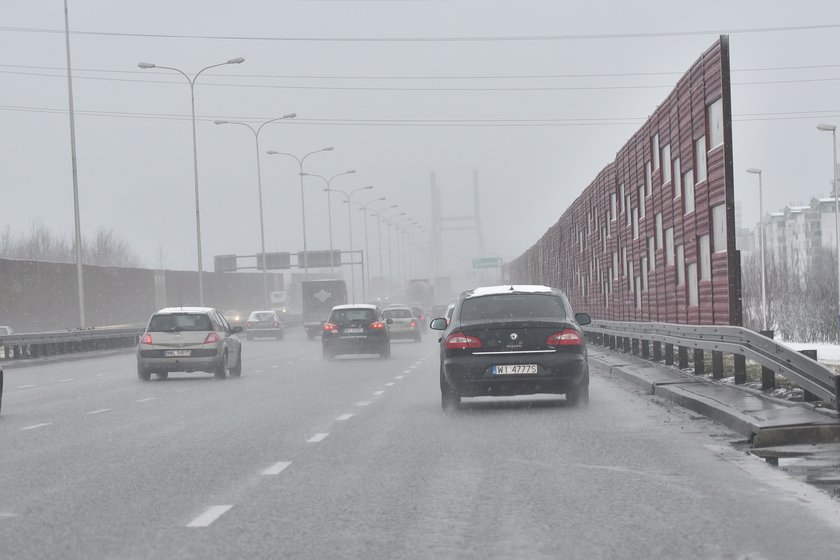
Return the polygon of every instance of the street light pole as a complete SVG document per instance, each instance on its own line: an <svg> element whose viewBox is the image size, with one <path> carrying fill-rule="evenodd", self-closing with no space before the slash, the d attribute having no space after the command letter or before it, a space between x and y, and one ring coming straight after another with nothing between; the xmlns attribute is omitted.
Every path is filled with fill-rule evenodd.
<svg viewBox="0 0 840 560"><path fill-rule="evenodd" d="M401 216L405 216L407 212L401 212L383 220L387 225L387 230L386 228L389 255L388 264L388 296L391 296L391 290L393 282L393 247L390 234L392 222L393 219Z"/></svg>
<svg viewBox="0 0 840 560"><path fill-rule="evenodd" d="M370 285L371 278L370 269L371 271L370 260L368 228L368 215L367 210L369 205L379 202L384 201L387 197L381 197L363 204L358 202L354 203L358 205L363 213L365 242L365 260L367 264L363 271L365 281L363 284L363 299L367 300L365 287Z"/></svg>
<svg viewBox="0 0 840 560"><path fill-rule="evenodd" d="M760 233L761 273L762 307L762 330L767 332L767 311L766 288L765 244L764 223L763 200L762 169L751 168L746 171L752 174L757 174L759 181L759 194L760 216Z"/></svg>
<svg viewBox="0 0 840 560"><path fill-rule="evenodd" d="M245 126L253 133L255 139L258 189L260 234L261 243L264 295L264 303L265 309L269 309L269 303L268 282L265 243L264 220L261 181L260 151L259 144L259 135L265 125L285 119L291 119L297 117L294 112L289 114L263 122L256 130L252 125L244 122L219 120L213 122L217 125L231 124Z"/></svg>
<svg viewBox="0 0 840 560"><path fill-rule="evenodd" d="M305 208L304 178L303 164L308 157L316 153L332 151L334 149L332 146L310 152L301 157L290 153L273 151L273 150L266 152L270 155L282 155L294 158L299 163L299 177L301 196L302 234L303 238L303 251L304 279L308 279L308 264L307 241L306 231ZM298 262L298 267L301 265Z"/></svg>
<svg viewBox="0 0 840 560"><path fill-rule="evenodd" d="M838 340L840 340L840 197L838 197L838 188L837 165L837 156L836 125L819 124L816 128L821 131L831 131L833 142L833 195L835 203L835 230L837 259L838 275L837 279L838 289Z"/></svg>
<svg viewBox="0 0 840 560"><path fill-rule="evenodd" d="M351 210L351 203L353 195L361 191L373 189L373 185L362 187L355 189L348 193L342 190L328 188L324 190L329 194L334 191L345 196L344 202L347 204L348 214L348 222L349 238L351 262L350 266L351 274L351 299L353 304L355 304L355 269L352 263L353 253L352 223Z"/></svg>
<svg viewBox="0 0 840 560"><path fill-rule="evenodd" d="M308 176L317 177L323 180L326 185L326 189L328 205L328 221L329 239L330 261L330 265L331 273L334 274L333 245L332 225L331 214L331 199L330 194L331 182L337 177L350 174L355 174L356 170L349 170L344 172L333 175L329 179L321 175L308 173L301 173L302 176Z"/></svg>
<svg viewBox="0 0 840 560"><path fill-rule="evenodd" d="M174 67L160 66L150 63L139 62L138 67L142 69L149 69L156 68L174 71L182 75L187 81L190 87L191 103L191 114L193 149L194 184L195 194L196 232L199 288L199 305L204 306L203 271L200 214L199 187L198 172L196 126L195 109L195 83L200 74L209 69L230 64L239 64L245 61L243 57L237 57L226 62L208 66L200 70L191 78L183 71Z"/></svg>
<svg viewBox="0 0 840 560"><path fill-rule="evenodd" d="M397 204L393 204L376 212L371 211L371 216L375 216L377 221L377 230L378 252L378 271L380 280L384 279L383 251L382 246L381 225L383 220L381 217L382 213L391 210L395 209L399 206Z"/></svg>

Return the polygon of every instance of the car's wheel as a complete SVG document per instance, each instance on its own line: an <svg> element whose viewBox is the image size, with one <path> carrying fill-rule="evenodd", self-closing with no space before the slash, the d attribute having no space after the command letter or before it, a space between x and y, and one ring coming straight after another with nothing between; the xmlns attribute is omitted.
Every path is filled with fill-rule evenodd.
<svg viewBox="0 0 840 560"><path fill-rule="evenodd" d="M334 352L324 347L323 352L323 358L331 361L335 359L335 355Z"/></svg>
<svg viewBox="0 0 840 560"><path fill-rule="evenodd" d="M414 338L414 342L417 343L421 342L422 340L422 335L419 333L417 333Z"/></svg>
<svg viewBox="0 0 840 560"><path fill-rule="evenodd" d="M276 339L279 340L283 340L284 338L284 332L281 331L277 336Z"/></svg>
<svg viewBox="0 0 840 560"><path fill-rule="evenodd" d="M589 377L588 372L577 386L566 394L567 401L573 406L587 405L589 402Z"/></svg>
<svg viewBox="0 0 840 560"><path fill-rule="evenodd" d="M231 367L229 371L232 377L241 377L242 371L241 352L241 348L237 355L237 364L235 367Z"/></svg>
<svg viewBox="0 0 840 560"><path fill-rule="evenodd" d="M227 353L224 353L221 360L214 371L214 376L218 379L225 379L227 376L228 364Z"/></svg>
<svg viewBox="0 0 840 560"><path fill-rule="evenodd" d="M2 368L0 368L0 410L2 410L2 398L3 388L4 374Z"/></svg>
<svg viewBox="0 0 840 560"><path fill-rule="evenodd" d="M142 366L138 365L137 374L139 379L143 381L149 381L151 378L151 372L150 372L144 368Z"/></svg>
<svg viewBox="0 0 840 560"><path fill-rule="evenodd" d="M158 372L155 374L158 379L164 380L168 378L168 372Z"/></svg>
<svg viewBox="0 0 840 560"><path fill-rule="evenodd" d="M307 335L309 340L315 340L316 336L316 335L313 331L309 330L311 331L307 331Z"/></svg>
<svg viewBox="0 0 840 560"><path fill-rule="evenodd" d="M460 395L450 386L444 375L442 367L440 373L441 402L442 408L444 412L450 412L455 411L460 407L461 399Z"/></svg>
<svg viewBox="0 0 840 560"><path fill-rule="evenodd" d="M391 355L391 353L390 344L387 344L380 353L380 358L383 359L389 359Z"/></svg>

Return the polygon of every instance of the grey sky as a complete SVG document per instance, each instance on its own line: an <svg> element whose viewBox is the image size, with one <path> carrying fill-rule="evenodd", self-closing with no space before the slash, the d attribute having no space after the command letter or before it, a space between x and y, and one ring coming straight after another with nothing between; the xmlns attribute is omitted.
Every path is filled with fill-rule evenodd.
<svg viewBox="0 0 840 560"><path fill-rule="evenodd" d="M107 226L129 241L146 265L155 266L162 248L168 268L194 268L195 256L190 121L136 118L137 114L189 115L189 89L176 75L145 73L135 66L141 60L191 71L241 55L245 64L219 68L199 79L196 113L207 118L270 118L296 111L301 122L269 125L261 139L264 150L306 152L332 144L336 151L310 157L309 172L331 174L353 168L359 173L335 180L339 189L375 184L371 197L386 196L423 224L429 225L429 171L436 170L449 213L468 212L472 168L480 170L486 244L489 252L514 258L542 234L603 167L675 84L679 74L638 75L655 72L684 72L715 39L715 34L615 39L460 42L342 42L191 39L72 35L83 232ZM830 1L585 2L352 1L226 2L193 0L128 2L75 0L71 2L71 29L125 33L262 37L437 37L568 35L738 29L840 23L840 2ZM836 54L840 28L819 30L731 34L736 200L743 203L745 224L758 220L756 184L746 167L763 167L768 211L830 190L831 138L815 128L820 121L840 123L840 61ZM63 35L5 30L0 30L0 186L0 224L26 230L35 219L69 234L73 224L67 114L34 112L20 108L67 110L65 79L30 74L60 74L64 61ZM259 243L253 141L246 129L198 122L205 267L211 269L213 254L257 252ZM263 157L268 251L301 249L298 178L292 160ZM63 28L62 0L0 3L1 26L47 29ZM534 126L365 126L310 123L307 119L531 120ZM327 249L326 200L320 183L308 182L307 213L310 249ZM285 89L253 86L297 86L423 88L533 88L520 91L398 91ZM359 76L505 76L632 73L628 76L500 79L364 79ZM336 200L334 212L337 245L345 249L346 208ZM536 87L610 87L612 89L536 91ZM132 118L84 115L83 111L132 113ZM282 79L289 75L358 77L353 79ZM557 126L546 119L606 119ZM743 70L821 65L834 67L764 71ZM751 82L821 80L746 85ZM82 68L129 73L82 72Z"/></svg>

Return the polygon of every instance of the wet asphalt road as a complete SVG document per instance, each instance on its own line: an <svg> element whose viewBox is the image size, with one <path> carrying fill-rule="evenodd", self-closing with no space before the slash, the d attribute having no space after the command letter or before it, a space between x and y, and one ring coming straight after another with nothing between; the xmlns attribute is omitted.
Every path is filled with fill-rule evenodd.
<svg viewBox="0 0 840 560"><path fill-rule="evenodd" d="M392 359L353 358L327 362L320 357L320 345L292 332L285 341L245 341L243 378L220 381L201 374L176 374L166 381L139 382L131 354L7 370L3 415L0 419L0 558L768 558L835 557L840 541L839 502L730 447L736 435L678 409L670 409L618 381L594 374L589 408L570 408L560 396L466 401L462 411L445 416L439 406L437 347L430 335L420 344L394 342Z"/></svg>

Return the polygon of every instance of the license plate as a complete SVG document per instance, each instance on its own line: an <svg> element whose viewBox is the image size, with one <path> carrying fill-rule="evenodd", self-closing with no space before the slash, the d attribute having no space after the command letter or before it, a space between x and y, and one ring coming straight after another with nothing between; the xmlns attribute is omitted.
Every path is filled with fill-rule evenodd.
<svg viewBox="0 0 840 560"><path fill-rule="evenodd" d="M167 350L163 353L165 357L191 357L191 350Z"/></svg>
<svg viewBox="0 0 840 560"><path fill-rule="evenodd" d="M538 374L538 369L536 364L521 364L519 365L497 365L492 367L492 371L494 375L526 374Z"/></svg>
<svg viewBox="0 0 840 560"><path fill-rule="evenodd" d="M364 333L364 328L346 328L345 330L344 328L344 333L349 334L357 334Z"/></svg>

